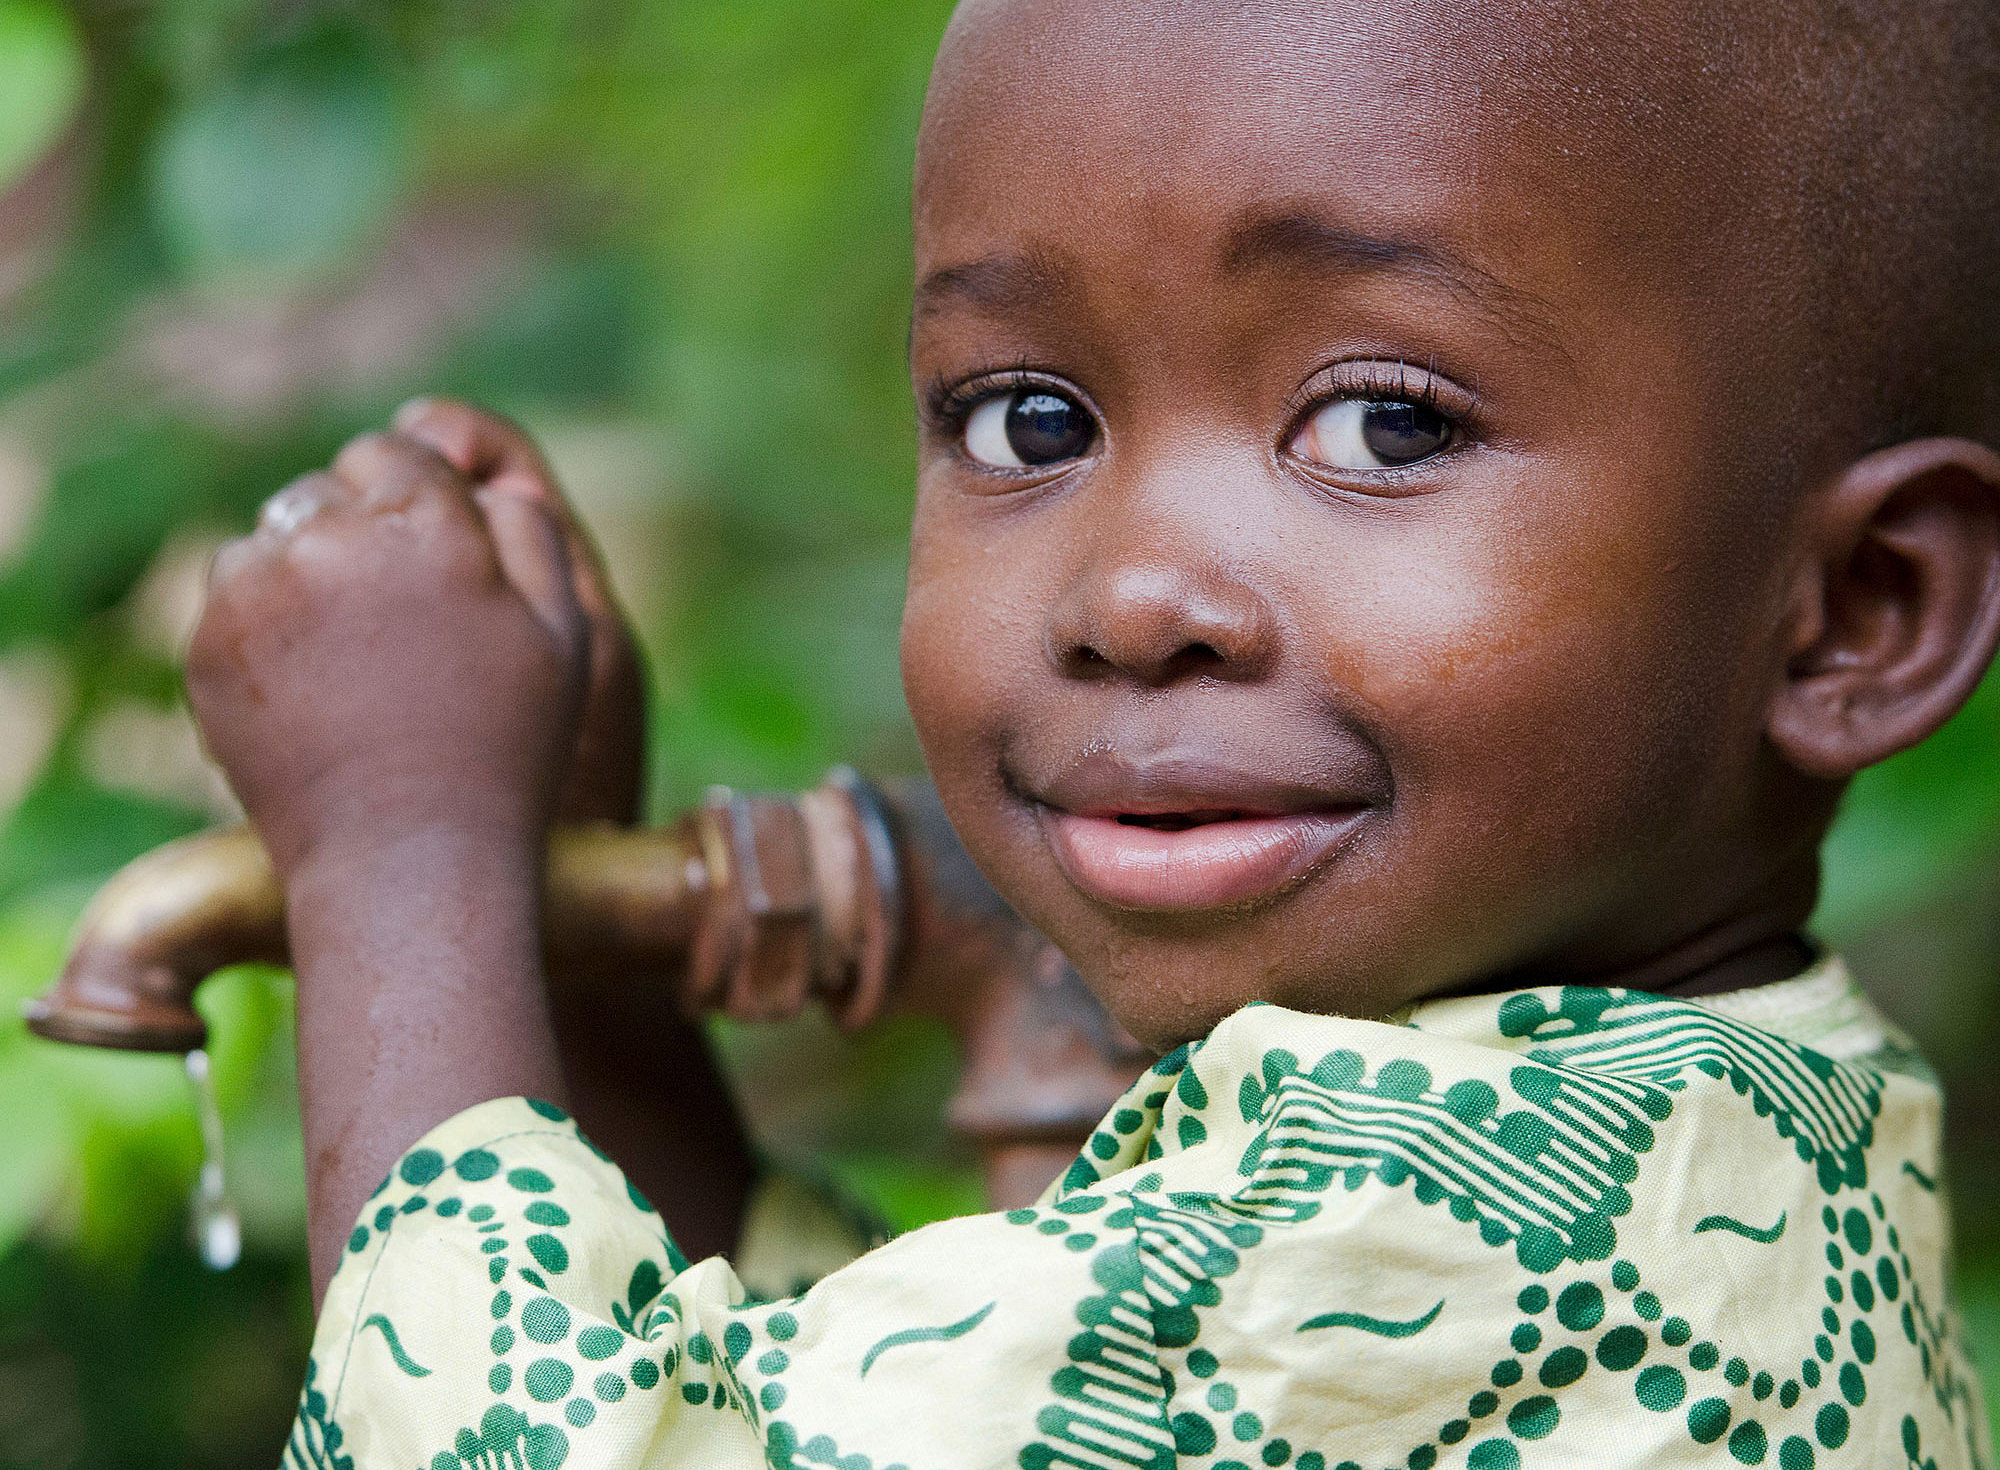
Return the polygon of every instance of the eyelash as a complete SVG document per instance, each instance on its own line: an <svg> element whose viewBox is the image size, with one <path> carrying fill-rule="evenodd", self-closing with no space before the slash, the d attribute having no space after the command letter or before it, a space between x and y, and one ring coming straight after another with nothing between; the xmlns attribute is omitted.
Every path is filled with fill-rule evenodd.
<svg viewBox="0 0 2000 1470"><path fill-rule="evenodd" d="M1409 363L1368 362L1342 378L1341 369L1358 367L1351 363L1339 364L1312 374L1287 402L1285 443L1291 443L1310 414L1338 399L1410 403L1442 415L1464 439L1473 438L1479 400L1476 388L1465 405L1453 410L1440 405L1439 376L1434 358L1423 369L1421 390L1411 392ZM925 416L947 433L962 432L968 415L988 400L1036 387L1048 387L1076 397L1056 380L1024 362L1008 369L974 374L949 383L940 372L927 382L922 399Z"/></svg>
<svg viewBox="0 0 2000 1470"><path fill-rule="evenodd" d="M923 399L925 413L932 421L953 431L961 430L965 420L978 406L995 397L1004 396L1033 387L1058 387L1053 380L1024 363L1010 369L977 374L954 383L947 383L942 374L935 375L926 386ZM1066 396L1076 396L1067 390L1062 390Z"/></svg>
<svg viewBox="0 0 2000 1470"><path fill-rule="evenodd" d="M1343 400L1409 403L1446 417L1460 433L1471 434L1470 423L1478 404L1476 391L1468 404L1453 410L1441 405L1439 391L1440 378L1434 361L1420 370L1423 382L1420 391L1411 391L1409 364L1399 360L1392 369L1386 362L1337 365L1313 374L1287 405L1290 426L1287 436L1295 435L1307 416L1332 402ZM1343 375L1342 368L1359 369Z"/></svg>

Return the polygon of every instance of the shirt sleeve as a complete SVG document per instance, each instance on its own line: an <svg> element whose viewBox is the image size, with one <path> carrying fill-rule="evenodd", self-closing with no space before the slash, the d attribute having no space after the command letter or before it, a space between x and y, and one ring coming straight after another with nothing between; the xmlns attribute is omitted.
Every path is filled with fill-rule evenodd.
<svg viewBox="0 0 2000 1470"><path fill-rule="evenodd" d="M722 1258L688 1263L653 1209L559 1108L518 1098L483 1103L442 1124L405 1155L366 1206L326 1297L285 1462L289 1470L387 1466L442 1470L621 1470L631 1467L825 1466L848 1470L1005 1462L1037 1438L1050 1372L1079 1332L1079 1305L1105 1297L1105 1260L1120 1256L1116 1229L1044 1231L1000 1215L934 1224L871 1252L792 1299L753 1302ZM1170 1441L1156 1391L1137 1414L1135 1434L1151 1448ZM1133 1341L1132 1372L1157 1385L1150 1342Z"/></svg>

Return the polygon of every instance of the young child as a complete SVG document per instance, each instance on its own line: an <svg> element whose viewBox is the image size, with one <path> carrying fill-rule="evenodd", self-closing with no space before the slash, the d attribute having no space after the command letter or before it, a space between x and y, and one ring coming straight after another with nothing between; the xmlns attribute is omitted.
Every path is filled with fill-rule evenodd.
<svg viewBox="0 0 2000 1470"><path fill-rule="evenodd" d="M2000 120L2000 14L1989 0L1523 0L1472 7L1242 0L968 0L943 44L918 147L913 365L924 435L902 656L909 700L939 792L970 853L1021 913L1060 944L1119 1020L1162 1053L1041 1206L914 1231L784 1303L749 1303L720 1258L691 1264L645 1201L567 1119L536 954L536 859L587 705L603 602L544 471L509 430L452 405L423 405L274 502L256 535L223 554L189 673L197 712L285 877L297 963L315 1267L326 1298L289 1462L298 1466L1361 1467L1985 1465L1988 1429L1950 1314L1937 1087L1840 967L1805 940L1822 838L1847 777L1935 731L1978 683L2000 624Z"/></svg>

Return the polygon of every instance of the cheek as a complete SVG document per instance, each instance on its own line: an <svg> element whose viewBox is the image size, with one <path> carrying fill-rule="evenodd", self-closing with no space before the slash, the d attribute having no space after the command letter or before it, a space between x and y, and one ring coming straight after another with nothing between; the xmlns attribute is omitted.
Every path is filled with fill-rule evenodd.
<svg viewBox="0 0 2000 1470"><path fill-rule="evenodd" d="M1411 809L1466 836L1485 830L1507 840L1599 853L1630 841L1635 827L1657 837L1699 773L1733 742L1746 759L1755 753L1752 708L1722 651L1739 647L1745 599L1685 570L1709 564L1669 518L1648 518L1620 527L1597 497L1598 516L1586 520L1545 490L1542 510L1496 522L1479 535L1439 533L1435 547L1384 549L1382 594L1369 600L1381 634L1347 645L1347 683L1376 718L1400 791Z"/></svg>
<svg viewBox="0 0 2000 1470"><path fill-rule="evenodd" d="M997 738L1000 714L1006 707L1010 691L1030 672L1039 647L1039 626L1031 611L1039 605L1030 567L998 526L982 526L958 504L935 505L933 497L921 497L912 536L910 569L901 634L901 666L906 698L926 755L942 784L949 769L976 756Z"/></svg>

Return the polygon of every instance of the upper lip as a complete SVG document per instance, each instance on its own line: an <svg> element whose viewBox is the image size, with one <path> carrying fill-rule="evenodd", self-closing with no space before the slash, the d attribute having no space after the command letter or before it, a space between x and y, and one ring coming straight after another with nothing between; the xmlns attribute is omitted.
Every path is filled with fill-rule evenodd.
<svg viewBox="0 0 2000 1470"><path fill-rule="evenodd" d="M1340 761L1336 765L1353 768L1290 774L1253 770L1209 755L1175 750L1139 754L1101 746L1065 763L1044 782L1022 782L1024 793L1041 804L1073 815L1100 818L1200 813L1209 816L1269 817L1346 810L1372 805L1381 800L1380 782L1366 760Z"/></svg>

